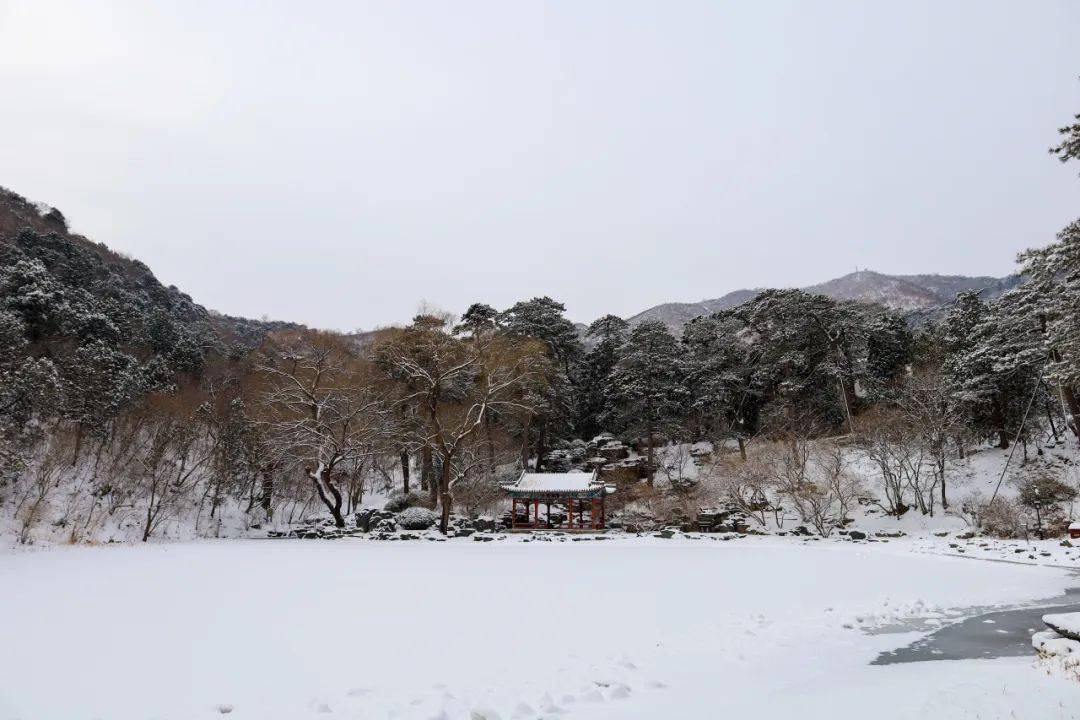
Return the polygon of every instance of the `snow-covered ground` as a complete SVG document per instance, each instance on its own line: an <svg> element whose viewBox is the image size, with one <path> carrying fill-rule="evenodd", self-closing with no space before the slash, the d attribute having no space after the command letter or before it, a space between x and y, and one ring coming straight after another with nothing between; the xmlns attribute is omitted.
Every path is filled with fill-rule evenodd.
<svg viewBox="0 0 1080 720"><path fill-rule="evenodd" d="M0 563L0 718L22 720L233 718L241 719L364 718L762 718L1080 718L1080 684L1042 673L1029 658L869 666L879 652L910 643L918 632L867 632L914 625L918 618L941 624L981 606L1023 603L1057 595L1080 580L1061 568L946 557L907 539L877 544L751 537L729 542L625 536L603 542L538 543L507 536L492 543L250 540L4 551Z"/></svg>

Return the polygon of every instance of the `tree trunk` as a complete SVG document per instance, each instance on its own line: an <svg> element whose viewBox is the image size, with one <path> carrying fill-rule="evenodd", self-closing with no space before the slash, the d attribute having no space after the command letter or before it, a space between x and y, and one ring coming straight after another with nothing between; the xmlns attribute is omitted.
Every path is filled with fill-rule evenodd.
<svg viewBox="0 0 1080 720"><path fill-rule="evenodd" d="M736 437L740 454L741 460L745 461L747 460L746 445L745 441L741 434L737 434Z"/></svg>
<svg viewBox="0 0 1080 720"><path fill-rule="evenodd" d="M260 470L261 482L261 493L260 502L267 520L271 520L273 512L273 495L274 485L272 473L267 469Z"/></svg>
<svg viewBox="0 0 1080 720"><path fill-rule="evenodd" d="M439 479L440 497L440 522L439 526L440 532L445 535L448 530L453 498L450 489L450 460L444 457Z"/></svg>
<svg viewBox="0 0 1080 720"><path fill-rule="evenodd" d="M945 463L944 448L939 455L938 463L941 485L941 502L943 511L948 509L948 504L946 494L946 484Z"/></svg>
<svg viewBox="0 0 1080 720"><path fill-rule="evenodd" d="M994 425L997 429L998 438L998 448L1004 450L1009 448L1009 439L1006 431L1004 413L999 400L995 398L993 405L993 409L992 414Z"/></svg>
<svg viewBox="0 0 1080 720"><path fill-rule="evenodd" d="M331 513L336 527L341 528L345 527L345 522L341 510L343 498L340 492L329 480L331 469L321 467L316 470L307 469L306 473L312 481L321 500Z"/></svg>
<svg viewBox="0 0 1080 720"><path fill-rule="evenodd" d="M654 450L654 432L651 426L647 430L647 465L648 481L650 485L654 482L655 466L654 459L655 455Z"/></svg>
<svg viewBox="0 0 1080 720"><path fill-rule="evenodd" d="M495 474L495 446L492 429L491 413L484 413L485 439L487 461L487 470L489 478Z"/></svg>
<svg viewBox="0 0 1080 720"><path fill-rule="evenodd" d="M432 452L430 446L426 445L421 448L421 491L430 491L434 481L433 474L433 467Z"/></svg>
<svg viewBox="0 0 1080 720"><path fill-rule="evenodd" d="M529 469L530 432L532 420L531 414L526 417L523 429L521 448L521 460L523 472Z"/></svg>
<svg viewBox="0 0 1080 720"><path fill-rule="evenodd" d="M538 427L536 453L536 469L539 473L542 469L542 464L546 449L546 433L547 427L546 422L542 422Z"/></svg>
<svg viewBox="0 0 1080 720"><path fill-rule="evenodd" d="M83 437L83 428L82 423L76 423L76 433L74 450L71 463L72 467L76 466L81 449Z"/></svg>
<svg viewBox="0 0 1080 720"><path fill-rule="evenodd" d="M400 452L400 459L403 482L403 492L407 495L410 491L410 458L407 450L403 449Z"/></svg>
<svg viewBox="0 0 1080 720"><path fill-rule="evenodd" d="M1053 410L1051 401L1048 398L1046 402L1046 413L1055 443L1059 440L1058 432L1053 417Z"/></svg>
<svg viewBox="0 0 1080 720"><path fill-rule="evenodd" d="M1066 418L1066 422L1076 438L1080 441L1080 401L1078 401L1076 394L1070 386L1062 384L1061 391L1071 417L1071 422Z"/></svg>

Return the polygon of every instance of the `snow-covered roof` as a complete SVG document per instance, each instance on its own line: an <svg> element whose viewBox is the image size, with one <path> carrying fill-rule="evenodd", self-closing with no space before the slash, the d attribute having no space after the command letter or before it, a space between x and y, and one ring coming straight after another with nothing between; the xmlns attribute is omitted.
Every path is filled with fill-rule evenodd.
<svg viewBox="0 0 1080 720"><path fill-rule="evenodd" d="M595 472L541 473L523 472L517 482L507 488L512 494L523 495L532 493L539 494L588 494L602 492L604 485L598 481Z"/></svg>
<svg viewBox="0 0 1080 720"><path fill-rule="evenodd" d="M1080 530L1080 521L1075 521L1070 524L1068 529L1071 530Z"/></svg>

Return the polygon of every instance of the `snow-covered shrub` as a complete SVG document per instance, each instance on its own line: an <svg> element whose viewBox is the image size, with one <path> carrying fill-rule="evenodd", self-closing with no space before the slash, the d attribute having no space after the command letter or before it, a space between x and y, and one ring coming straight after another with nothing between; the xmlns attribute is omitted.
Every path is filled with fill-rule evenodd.
<svg viewBox="0 0 1080 720"><path fill-rule="evenodd" d="M505 494L501 487L501 483L510 482L516 479L516 470L507 471L503 470L492 476L484 474L470 474L458 481L454 486L454 498L455 508L463 512L470 518L474 518L481 514L494 511L499 504L504 500Z"/></svg>
<svg viewBox="0 0 1080 720"><path fill-rule="evenodd" d="M766 527L768 516L774 516L778 527L783 527L783 515L769 497L776 492L776 453L769 450L758 450L745 461L735 456L721 456L708 472L706 480L714 480L721 497L762 527Z"/></svg>
<svg viewBox="0 0 1080 720"><path fill-rule="evenodd" d="M999 496L991 502L985 502L978 510L981 531L985 534L1003 538L1015 538L1022 533L1022 512L1017 503L1010 499Z"/></svg>
<svg viewBox="0 0 1080 720"><path fill-rule="evenodd" d="M384 506L386 510L397 513L409 508L423 506L424 500L418 493L412 492L406 494L400 491L396 491L389 496Z"/></svg>
<svg viewBox="0 0 1080 720"><path fill-rule="evenodd" d="M1056 473L1045 470L1036 473L1024 480L1019 487L1019 503L1030 510L1034 515L1033 529L1042 537L1046 535L1055 536L1063 534L1069 525L1068 517L1062 504L1073 501L1077 495L1077 491L1058 477Z"/></svg>
<svg viewBox="0 0 1080 720"><path fill-rule="evenodd" d="M422 530L427 529L434 525L438 518L435 512L426 508L418 507L410 507L401 512L396 519L398 524L402 529L409 530Z"/></svg>

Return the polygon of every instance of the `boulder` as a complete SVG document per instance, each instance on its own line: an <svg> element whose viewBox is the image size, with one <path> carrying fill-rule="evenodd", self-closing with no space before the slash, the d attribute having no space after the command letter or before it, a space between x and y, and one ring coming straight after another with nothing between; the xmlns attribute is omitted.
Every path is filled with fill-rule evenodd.
<svg viewBox="0 0 1080 720"><path fill-rule="evenodd" d="M1080 641L1080 612L1067 613L1050 614L1042 616L1042 621L1051 629L1055 632L1064 637L1076 641Z"/></svg>
<svg viewBox="0 0 1080 720"><path fill-rule="evenodd" d="M496 520L488 516L480 516L471 522L472 529L482 532L494 532L499 529L499 525Z"/></svg>
<svg viewBox="0 0 1080 720"><path fill-rule="evenodd" d="M616 462L628 458L630 453L629 448L617 441L598 448L597 455L604 458L608 462Z"/></svg>
<svg viewBox="0 0 1080 720"><path fill-rule="evenodd" d="M866 532L859 530L848 530L848 537L853 540L866 540L868 536Z"/></svg>
<svg viewBox="0 0 1080 720"><path fill-rule="evenodd" d="M362 532L368 532L372 527L377 511L370 508L365 508L356 512L354 516L356 529Z"/></svg>

